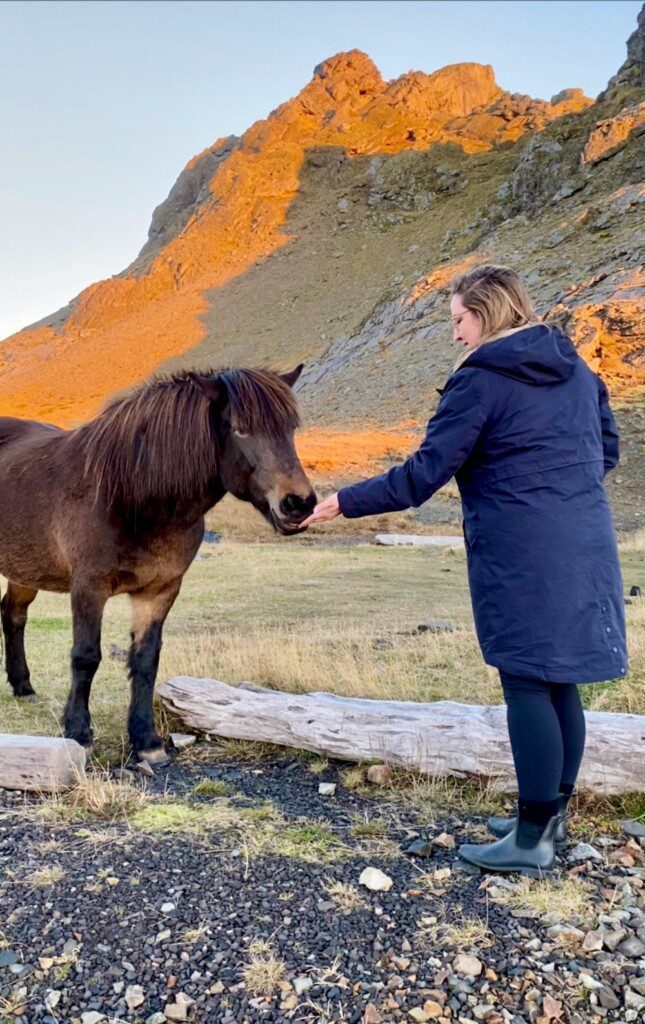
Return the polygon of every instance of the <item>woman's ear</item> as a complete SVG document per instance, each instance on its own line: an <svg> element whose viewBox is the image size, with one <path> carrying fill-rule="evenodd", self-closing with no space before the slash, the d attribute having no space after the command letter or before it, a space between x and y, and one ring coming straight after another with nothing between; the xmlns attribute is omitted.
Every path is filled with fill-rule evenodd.
<svg viewBox="0 0 645 1024"><path fill-rule="evenodd" d="M282 380L290 387L294 386L301 374L304 367L304 363L301 363L293 370L287 373L279 374Z"/></svg>
<svg viewBox="0 0 645 1024"><path fill-rule="evenodd" d="M227 395L226 388L219 376L207 376L201 375L195 372L191 372L189 376L198 389L218 408L223 408L227 399Z"/></svg>

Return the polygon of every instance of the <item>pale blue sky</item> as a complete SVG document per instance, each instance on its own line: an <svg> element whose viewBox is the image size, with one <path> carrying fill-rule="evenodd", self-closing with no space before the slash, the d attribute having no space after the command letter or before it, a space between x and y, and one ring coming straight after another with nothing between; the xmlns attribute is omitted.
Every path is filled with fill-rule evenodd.
<svg viewBox="0 0 645 1024"><path fill-rule="evenodd" d="M240 133L306 85L317 63L339 51L358 47L369 54L387 80L413 69L429 72L449 63L472 61L492 64L500 87L548 99L561 88L579 86L594 98L625 59L625 41L636 25L640 2L617 0L589 2L475 2L372 2L134 2L17 2L0 2L0 338L65 304L86 285L117 272L131 261L145 240L152 210L165 196L185 163L219 136Z"/></svg>

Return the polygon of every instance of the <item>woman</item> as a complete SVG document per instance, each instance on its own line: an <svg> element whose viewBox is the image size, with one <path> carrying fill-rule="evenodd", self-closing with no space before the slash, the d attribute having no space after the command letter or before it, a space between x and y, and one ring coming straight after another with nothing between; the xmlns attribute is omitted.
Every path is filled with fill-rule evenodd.
<svg viewBox="0 0 645 1024"><path fill-rule="evenodd" d="M577 684L609 680L626 674L627 664L622 583L611 514L602 479L618 462L618 435L604 384L578 356L571 342L558 328L539 322L519 275L507 268L486 264L457 277L451 284L451 310L455 341L465 349L448 381L420 448L407 461L384 474L340 490L317 505L307 524L325 522L340 514L352 518L418 507L455 474L462 500L469 581L477 634L485 661L500 671L519 793L517 817L488 820L498 842L460 847L460 856L483 869L541 874L554 868L555 846L566 839L564 820L584 750L585 722Z"/></svg>

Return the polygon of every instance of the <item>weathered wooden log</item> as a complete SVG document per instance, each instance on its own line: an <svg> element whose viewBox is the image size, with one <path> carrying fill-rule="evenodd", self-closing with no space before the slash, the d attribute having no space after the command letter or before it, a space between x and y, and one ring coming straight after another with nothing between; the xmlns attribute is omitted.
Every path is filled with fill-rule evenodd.
<svg viewBox="0 0 645 1024"><path fill-rule="evenodd" d="M86 760L86 750L73 740L56 737L4 734L0 734L0 788L30 791L56 792L72 787L84 772Z"/></svg>
<svg viewBox="0 0 645 1024"><path fill-rule="evenodd" d="M395 547L418 546L446 547L450 549L461 550L466 546L463 537L448 535L423 535L401 534L376 534L373 541L378 545Z"/></svg>
<svg viewBox="0 0 645 1024"><path fill-rule="evenodd" d="M409 767L434 776L482 776L490 779L495 787L507 791L517 787L507 730L505 706L466 705L451 701L425 703L347 698L323 692L296 694L273 691L249 683L234 688L220 681L179 676L162 683L156 689L163 702L192 729L225 737L268 742L300 748L349 761L381 760L392 765ZM586 712L587 744L578 782L579 788L606 795L645 790L645 716L613 713Z"/></svg>

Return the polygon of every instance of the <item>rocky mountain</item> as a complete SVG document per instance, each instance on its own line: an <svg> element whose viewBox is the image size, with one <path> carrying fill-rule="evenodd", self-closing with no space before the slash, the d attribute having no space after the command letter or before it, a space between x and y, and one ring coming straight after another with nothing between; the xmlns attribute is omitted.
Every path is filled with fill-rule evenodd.
<svg viewBox="0 0 645 1024"><path fill-rule="evenodd" d="M568 87L546 101L501 90L489 65L453 64L430 74L411 72L386 83L369 57L355 49L322 62L301 92L239 137L222 138L188 163L165 201L154 212L147 242L133 263L119 275L90 286L62 310L0 343L0 412L72 424L92 415L107 396L161 367L265 363L285 367L301 359L308 364L300 388L313 464L340 472L350 464L352 447L379 455L405 448L425 423L437 400L436 390L455 362L447 310L447 285L456 271L482 261L507 262L525 276L539 312L559 321L624 406L628 436L635 425L634 400L643 378L642 270L638 262L636 232L642 226L644 101L643 58L644 19L642 11L624 64L595 101Z"/></svg>

